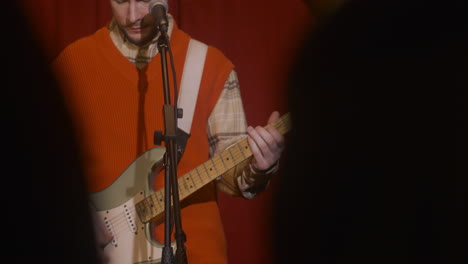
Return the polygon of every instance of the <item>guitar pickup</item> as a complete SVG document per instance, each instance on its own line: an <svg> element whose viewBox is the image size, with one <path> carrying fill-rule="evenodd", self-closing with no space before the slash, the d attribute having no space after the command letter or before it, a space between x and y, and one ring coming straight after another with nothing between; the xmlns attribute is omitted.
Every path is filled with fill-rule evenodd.
<svg viewBox="0 0 468 264"><path fill-rule="evenodd" d="M116 236L115 236L111 222L107 217L105 217L103 218L104 222L105 226L106 226L107 230L112 236L113 237L111 243L114 247L117 247L118 243L117 242Z"/></svg>
<svg viewBox="0 0 468 264"><path fill-rule="evenodd" d="M137 224L135 220L134 214L135 212L129 209L130 208L126 206L128 205L124 205L124 208L125 218L130 229L132 233L137 233Z"/></svg>

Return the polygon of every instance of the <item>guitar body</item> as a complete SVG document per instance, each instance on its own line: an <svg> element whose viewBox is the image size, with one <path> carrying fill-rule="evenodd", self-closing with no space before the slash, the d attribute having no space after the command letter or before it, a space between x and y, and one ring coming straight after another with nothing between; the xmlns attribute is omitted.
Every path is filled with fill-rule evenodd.
<svg viewBox="0 0 468 264"><path fill-rule="evenodd" d="M163 244L159 243L153 239L150 233L150 223L144 223L139 219L134 205L153 193L152 184L154 180L154 175L162 168L165 151L165 147L155 147L145 152L139 157L107 188L89 195L98 215L114 238L112 242L106 246L104 250L106 254L110 259L110 264L149 263L160 263L162 252Z"/></svg>

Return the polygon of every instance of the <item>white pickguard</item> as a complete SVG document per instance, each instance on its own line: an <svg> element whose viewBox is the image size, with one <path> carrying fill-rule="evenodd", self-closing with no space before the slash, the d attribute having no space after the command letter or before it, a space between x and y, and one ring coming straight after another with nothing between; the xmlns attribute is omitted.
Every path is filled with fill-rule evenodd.
<svg viewBox="0 0 468 264"><path fill-rule="evenodd" d="M152 175L159 170L165 151L164 147L157 147L149 150L136 159L112 185L101 191L90 194L90 198L96 209L99 217L112 235L114 239L104 249L106 255L110 260L110 264L153 263L160 263L162 252L164 245L154 240L150 234L150 223L142 223L135 210L135 204L146 198L145 196L152 194L151 182L154 180ZM175 243L172 243L173 250L175 250Z"/></svg>
<svg viewBox="0 0 468 264"><path fill-rule="evenodd" d="M102 211L98 212L99 217L101 218L108 230L113 236L114 240L105 247L105 253L110 259L110 263L115 264L144 263L160 263L162 252L163 244L159 243L153 239L150 234L150 224L143 224L136 214L134 207L136 203L144 198L144 194L138 194L132 199L118 207L110 210Z"/></svg>

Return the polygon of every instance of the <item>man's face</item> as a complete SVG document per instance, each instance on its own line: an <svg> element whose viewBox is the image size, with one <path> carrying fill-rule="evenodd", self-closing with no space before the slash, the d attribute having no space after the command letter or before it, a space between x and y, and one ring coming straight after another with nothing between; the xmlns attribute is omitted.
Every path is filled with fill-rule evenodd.
<svg viewBox="0 0 468 264"><path fill-rule="evenodd" d="M126 36L129 41L140 46L145 44L154 38L154 37L158 32L154 17L149 14L148 8L150 0L110 0L113 15L120 29Z"/></svg>

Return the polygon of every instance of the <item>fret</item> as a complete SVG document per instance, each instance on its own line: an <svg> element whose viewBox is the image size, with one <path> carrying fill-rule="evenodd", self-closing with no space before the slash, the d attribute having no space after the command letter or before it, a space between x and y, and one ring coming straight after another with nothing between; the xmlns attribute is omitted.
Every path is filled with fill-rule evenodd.
<svg viewBox="0 0 468 264"><path fill-rule="evenodd" d="M203 186L203 185L196 184L196 180L195 182L194 179L190 174L191 173L188 173L182 177L178 180L183 181L184 181L187 187L186 192L186 193L180 195L180 198L184 198L188 196Z"/></svg>
<svg viewBox="0 0 468 264"><path fill-rule="evenodd" d="M202 184L204 184L204 182L202 178L198 169L199 168L195 168L196 173Z"/></svg>
<svg viewBox="0 0 468 264"><path fill-rule="evenodd" d="M186 190L187 192L187 187L179 178L178 183L178 192L179 198L182 197L184 197ZM172 189L171 192L172 194ZM171 203L172 205L172 200Z"/></svg>
<svg viewBox="0 0 468 264"><path fill-rule="evenodd" d="M239 144L237 144L239 152L242 156L242 161L248 158L248 157L253 154L251 153L249 145L247 140L242 140L244 141L239 142Z"/></svg>
<svg viewBox="0 0 468 264"><path fill-rule="evenodd" d="M160 190L154 193L154 195L160 203L164 206L163 204L164 198L163 189Z"/></svg>
<svg viewBox="0 0 468 264"><path fill-rule="evenodd" d="M194 188L198 188L196 187L201 185L201 184L193 175L194 170L193 172L193 170L187 173L179 179L184 179L190 190L192 190Z"/></svg>
<svg viewBox="0 0 468 264"><path fill-rule="evenodd" d="M137 206L137 208L139 208L143 207L144 217L145 219L149 220L151 219L153 215L157 215L158 213L157 206L155 206L155 202L157 202L158 201L154 199L153 195L152 195L148 197L150 199L146 199L142 201L144 203L138 203ZM141 207L139 206L138 205L141 205Z"/></svg>
<svg viewBox="0 0 468 264"><path fill-rule="evenodd" d="M178 187L179 194L179 198L188 195L190 193L190 190L187 184L183 179L185 178L183 177L179 177L177 181L178 183L179 189ZM182 192L187 192L188 194L184 193ZM183 188L180 187L184 186L183 187Z"/></svg>
<svg viewBox="0 0 468 264"><path fill-rule="evenodd" d="M139 213L140 217L143 222L147 221L151 219L151 215L152 215L149 211L147 204L148 203L146 200L142 200L142 201L136 204L136 208Z"/></svg>
<svg viewBox="0 0 468 264"><path fill-rule="evenodd" d="M223 160L221 156L220 155L216 155L211 159L213 163L218 174L222 174L223 173L227 170Z"/></svg>
<svg viewBox="0 0 468 264"><path fill-rule="evenodd" d="M159 211L163 210L164 206L164 203L156 198L157 197L153 196L156 202L154 204L155 210Z"/></svg>
<svg viewBox="0 0 468 264"><path fill-rule="evenodd" d="M196 187L200 185L196 183L190 174L189 172L182 177L178 179L181 181L184 181L184 183L186 187L186 193L180 196L185 198L199 188Z"/></svg>
<svg viewBox="0 0 468 264"><path fill-rule="evenodd" d="M215 158L211 159L207 162L211 162L213 166L211 167L214 169L216 176L218 176L222 174L222 172L220 173L218 172L218 168L216 167L219 167L215 164L214 159Z"/></svg>
<svg viewBox="0 0 468 264"><path fill-rule="evenodd" d="M207 166L208 161L204 163L203 162L203 166L207 174L209 179L211 180L215 178L215 176L217 176L212 166Z"/></svg>
<svg viewBox="0 0 468 264"><path fill-rule="evenodd" d="M159 207L163 207L165 205L158 199L157 195L161 193L157 192L151 195L152 196L151 199L152 200L154 205Z"/></svg>
<svg viewBox="0 0 468 264"><path fill-rule="evenodd" d="M235 156L232 152L232 148L229 148L225 151L228 151L229 155L232 159L235 164L241 163L240 162L240 161L238 162L236 158L235 157Z"/></svg>
<svg viewBox="0 0 468 264"><path fill-rule="evenodd" d="M280 133L284 134L288 131L289 131L291 127L290 115L291 114L287 113L275 122L270 125L274 126Z"/></svg>
<svg viewBox="0 0 468 264"><path fill-rule="evenodd" d="M226 171L228 170L228 166L227 168L225 161L224 163L224 158L222 156L222 152L218 155L214 157L217 158L219 161L218 160L218 164L220 160L221 165L222 163L223 168L220 170Z"/></svg>
<svg viewBox="0 0 468 264"><path fill-rule="evenodd" d="M205 184L210 182L211 180L209 176L209 173L206 167L206 163L207 162L203 163L197 168L200 168L196 171L199 173L200 180L201 178L202 180Z"/></svg>
<svg viewBox="0 0 468 264"><path fill-rule="evenodd" d="M224 167L224 170L227 171L234 166L233 161L232 163L232 158L229 152L225 151L222 151L218 156L222 163Z"/></svg>
<svg viewBox="0 0 468 264"><path fill-rule="evenodd" d="M150 197L151 198L146 200L150 200L149 201L148 205L151 211L153 213L152 211L155 210L155 204L159 203L158 202L156 198L156 196L155 198L152 194Z"/></svg>
<svg viewBox="0 0 468 264"><path fill-rule="evenodd" d="M152 202L151 200L147 200L146 204L148 212L151 214L155 213L154 212L153 210L155 209L151 206Z"/></svg>
<svg viewBox="0 0 468 264"><path fill-rule="evenodd" d="M150 206L151 206L150 211L151 211L153 215L155 215L161 210L162 206L162 205L154 195L151 195L151 198L152 202Z"/></svg>
<svg viewBox="0 0 468 264"><path fill-rule="evenodd" d="M196 183L190 174L191 173L187 173L183 178L184 178L189 186L190 190L191 189L193 188L198 189L196 188L198 184L196 184Z"/></svg>

